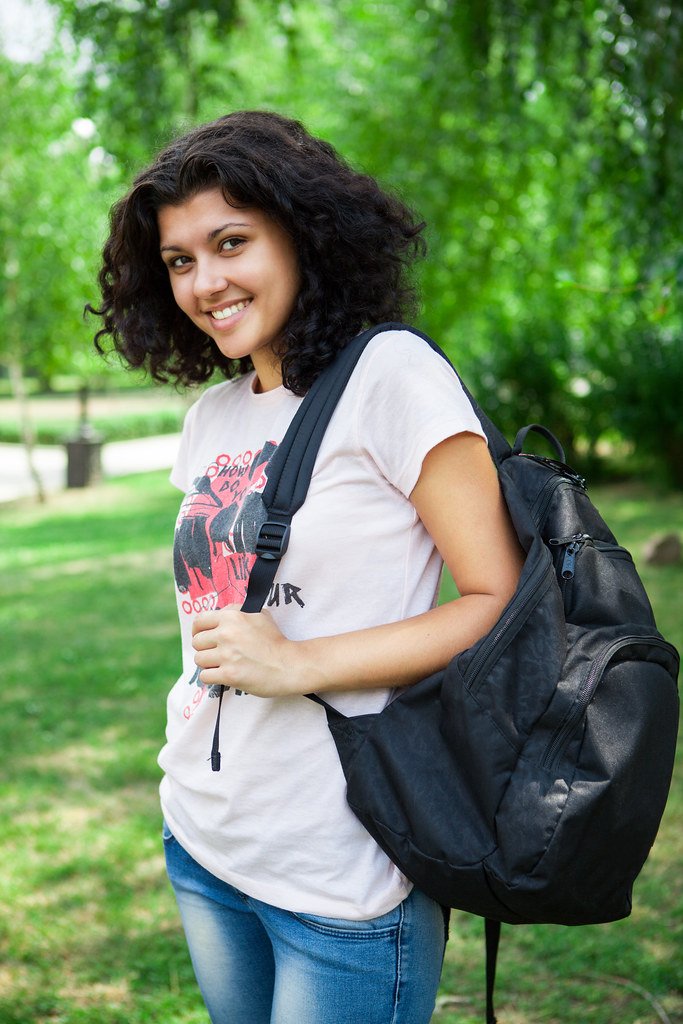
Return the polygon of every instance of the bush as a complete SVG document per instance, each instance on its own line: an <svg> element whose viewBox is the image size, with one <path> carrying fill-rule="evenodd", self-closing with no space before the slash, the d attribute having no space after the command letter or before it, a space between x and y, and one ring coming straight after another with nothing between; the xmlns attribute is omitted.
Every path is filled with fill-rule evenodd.
<svg viewBox="0 0 683 1024"><path fill-rule="evenodd" d="M678 486L683 485L683 419L680 414L680 403L683 392L683 341L677 332L641 322L624 336L604 366L605 388L600 397L605 407L610 410L614 426L625 440L632 442L635 452L652 456L666 469L671 481Z"/></svg>
<svg viewBox="0 0 683 1024"><path fill-rule="evenodd" d="M147 413L120 414L115 417L96 417L89 421L94 429L101 434L105 442L125 440L179 432L182 427L184 413L180 411L164 410ZM40 444L53 445L62 444L76 433L76 426L66 426L63 420L41 421L35 428L36 442ZM20 443L22 439L18 423L0 422L0 443Z"/></svg>

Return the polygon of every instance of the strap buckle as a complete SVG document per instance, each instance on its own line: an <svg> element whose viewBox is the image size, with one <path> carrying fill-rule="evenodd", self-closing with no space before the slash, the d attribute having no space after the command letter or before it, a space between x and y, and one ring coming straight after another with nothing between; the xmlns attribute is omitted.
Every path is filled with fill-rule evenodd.
<svg viewBox="0 0 683 1024"><path fill-rule="evenodd" d="M255 551L258 556L266 560L280 560L287 550L290 534L290 525L268 520L261 525L256 541Z"/></svg>

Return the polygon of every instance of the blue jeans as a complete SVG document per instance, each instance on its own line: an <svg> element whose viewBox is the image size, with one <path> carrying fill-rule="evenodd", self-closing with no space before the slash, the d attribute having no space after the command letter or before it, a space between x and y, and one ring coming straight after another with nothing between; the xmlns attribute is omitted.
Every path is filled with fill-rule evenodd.
<svg viewBox="0 0 683 1024"><path fill-rule="evenodd" d="M446 931L442 907L415 889L399 906L379 918L363 921L330 919L281 910L246 895L206 871L182 847L164 825L164 843L168 873L175 892L197 980L213 1024L429 1024L434 1007L445 947Z"/></svg>

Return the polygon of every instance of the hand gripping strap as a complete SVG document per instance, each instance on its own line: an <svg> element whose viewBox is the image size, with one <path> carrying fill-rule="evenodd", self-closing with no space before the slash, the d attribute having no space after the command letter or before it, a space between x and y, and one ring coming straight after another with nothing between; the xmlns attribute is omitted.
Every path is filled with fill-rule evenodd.
<svg viewBox="0 0 683 1024"><path fill-rule="evenodd" d="M424 333L400 323L379 324L353 338L316 380L302 402L268 466L268 480L262 496L268 518L260 529L256 547L257 557L252 568L242 612L260 612L270 591L280 560L286 549L292 517L305 500L320 444L342 393L364 349L375 335L391 330L408 331L423 339L431 348L450 363L443 351ZM459 380L487 436L491 453L498 464L510 455L510 447L502 434L481 410L464 384ZM221 700L214 733L211 757L213 771L220 771L219 728ZM318 703L330 707L320 698Z"/></svg>
<svg viewBox="0 0 683 1024"><path fill-rule="evenodd" d="M292 517L305 500L318 451L327 426L339 399L364 348L373 336L393 325L380 325L354 338L316 380L302 402L268 466L268 480L262 496L267 517L260 529L256 545L256 559L251 569L246 596L241 610L248 613L261 611L273 583L281 557L286 551ZM210 758L212 771L220 771L220 720L222 700L225 687L221 685Z"/></svg>

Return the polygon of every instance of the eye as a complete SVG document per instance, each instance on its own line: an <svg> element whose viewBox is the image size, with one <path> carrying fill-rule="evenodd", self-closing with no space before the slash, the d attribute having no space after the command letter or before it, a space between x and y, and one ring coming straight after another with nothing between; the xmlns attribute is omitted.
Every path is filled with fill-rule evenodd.
<svg viewBox="0 0 683 1024"><path fill-rule="evenodd" d="M191 261L190 257L185 255L181 255L167 260L166 264L169 270L177 270L182 269L188 265Z"/></svg>
<svg viewBox="0 0 683 1024"><path fill-rule="evenodd" d="M239 236L230 236L230 237L223 239L220 244L220 250L224 252L232 252L238 249L245 243L246 239Z"/></svg>

